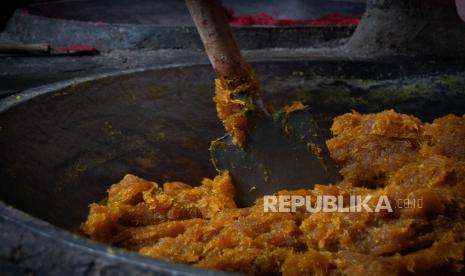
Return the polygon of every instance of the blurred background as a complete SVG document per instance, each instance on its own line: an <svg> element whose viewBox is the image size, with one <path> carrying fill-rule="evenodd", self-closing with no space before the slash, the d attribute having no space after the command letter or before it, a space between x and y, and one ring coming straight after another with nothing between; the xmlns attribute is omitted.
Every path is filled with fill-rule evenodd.
<svg viewBox="0 0 465 276"><path fill-rule="evenodd" d="M0 98L14 94L31 87L66 79L126 69L176 63L202 62L206 60L201 43L183 0L135 0L131 1L119 0L58 0L54 1L32 0L21 0L17 1L2 1L0 24L0 46L8 49L0 52ZM283 56L302 56L295 49L314 48L339 45L345 42L352 34L366 8L365 0L254 0L224 0L223 3L239 44L246 56L252 56L258 59L269 54L271 49L288 49L282 52ZM43 50L20 52L17 47L36 44L53 50L48 52Z"/></svg>
<svg viewBox="0 0 465 276"><path fill-rule="evenodd" d="M191 25L192 23L182 0L161 1L139 0L130 1L118 0L57 0L53 1L37 0L20 0L16 1L2 1L0 24L0 29L4 28L8 20L16 9L24 9L33 14L56 18L81 20L86 21L102 21L116 23L130 23L172 25ZM223 0L224 5L229 8L233 8L236 15L247 15L265 13L279 19L308 19L320 17L324 15L336 13L358 15L364 12L365 0L290 0L286 1L274 0L258 0L254 1L242 0Z"/></svg>

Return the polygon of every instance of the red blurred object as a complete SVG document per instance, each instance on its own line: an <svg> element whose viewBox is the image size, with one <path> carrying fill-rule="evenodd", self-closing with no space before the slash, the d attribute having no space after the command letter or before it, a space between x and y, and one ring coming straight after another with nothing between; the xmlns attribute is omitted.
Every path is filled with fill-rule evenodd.
<svg viewBox="0 0 465 276"><path fill-rule="evenodd" d="M68 46L54 49L54 53L57 54L74 54L89 55L93 55L98 53L98 51L96 47L92 45L82 44L74 44Z"/></svg>
<svg viewBox="0 0 465 276"><path fill-rule="evenodd" d="M301 20L295 19L276 19L266 13L262 13L255 15L236 16L234 12L231 8L225 8L228 17L231 25L236 26L251 26L255 25L276 26L307 26L312 27L335 26L351 26L358 25L361 19L361 16L346 15L336 14L329 14L316 19Z"/></svg>
<svg viewBox="0 0 465 276"><path fill-rule="evenodd" d="M45 43L28 44L12 43L0 43L0 56L15 56L19 55L22 56L42 56L81 55L94 55L99 53L96 47L92 45L82 44L78 44L70 45L65 47L57 48L52 48L49 44Z"/></svg>
<svg viewBox="0 0 465 276"><path fill-rule="evenodd" d="M107 24L111 23L107 20L103 19L97 19L99 20L95 20L94 23L101 24Z"/></svg>

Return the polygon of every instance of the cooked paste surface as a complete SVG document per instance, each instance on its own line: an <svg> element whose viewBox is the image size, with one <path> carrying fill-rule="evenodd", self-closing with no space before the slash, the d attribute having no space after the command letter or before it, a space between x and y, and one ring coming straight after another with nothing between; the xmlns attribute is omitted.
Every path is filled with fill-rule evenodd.
<svg viewBox="0 0 465 276"><path fill-rule="evenodd" d="M363 115L354 112L336 118L332 127L334 137L326 142L345 180L331 185L316 185L312 190L280 191L280 195L305 195L314 198L320 195L371 195L374 199L386 194L393 206L397 207L397 200L423 198L422 208L395 208L394 212L308 213L303 209L293 213L264 213L262 199L257 199L256 204L248 208L237 208L234 201L234 186L228 173L224 172L213 179L205 179L198 188L179 182L170 182L160 185L129 174L109 189L106 204L91 203L88 219L80 228L92 239L138 252L154 258L171 260L204 268L264 275L274 274L293 275L311 274L326 275L387 275L464 273L465 225L465 117L450 115L437 119L432 123L423 123L417 118L389 110L380 113Z"/></svg>

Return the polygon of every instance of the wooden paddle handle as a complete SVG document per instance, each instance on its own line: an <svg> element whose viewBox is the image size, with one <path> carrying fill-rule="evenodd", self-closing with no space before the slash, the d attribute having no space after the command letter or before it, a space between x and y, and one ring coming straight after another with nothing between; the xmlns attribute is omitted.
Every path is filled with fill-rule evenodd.
<svg viewBox="0 0 465 276"><path fill-rule="evenodd" d="M224 9L219 0L185 0L187 6L199 33L207 54L218 78L224 81L232 89L243 83L252 81L250 65L245 61L241 54L237 43L234 37L231 29Z"/></svg>

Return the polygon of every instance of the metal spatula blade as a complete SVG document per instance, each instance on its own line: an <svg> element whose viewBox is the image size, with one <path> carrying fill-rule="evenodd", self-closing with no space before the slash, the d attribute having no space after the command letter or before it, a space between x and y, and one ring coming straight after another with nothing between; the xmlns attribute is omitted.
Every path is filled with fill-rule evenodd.
<svg viewBox="0 0 465 276"><path fill-rule="evenodd" d="M308 109L295 110L291 112L279 112L269 115L263 102L260 86L250 66L243 57L234 37L224 10L219 0L186 0L186 4L197 28L209 59L215 71L219 85L216 92L218 97L217 109L227 131L234 134L237 129L239 135L234 138L228 135L213 142L210 149L213 162L218 170L228 170L232 175L236 189L236 202L241 206L248 206L254 203L255 199L262 195L272 194L282 189L310 188L317 183L333 183L338 180L338 173L330 157L327 149L319 134L319 129ZM243 138L243 130L247 130L247 137ZM228 117L241 119L229 121ZM253 102L257 105L249 105L248 102ZM250 88L243 91L244 87Z"/></svg>
<svg viewBox="0 0 465 276"><path fill-rule="evenodd" d="M282 189L290 189L311 188L316 184L336 183L340 177L326 146L319 133L319 129L308 108L292 112L278 112L272 115L268 115L262 112L253 112L250 116L251 127L246 144L241 146L233 144L231 135L226 135L212 142L210 149L212 161L217 170L228 170L232 176L236 187L236 201L239 206L251 206L257 198L264 195L270 195Z"/></svg>

